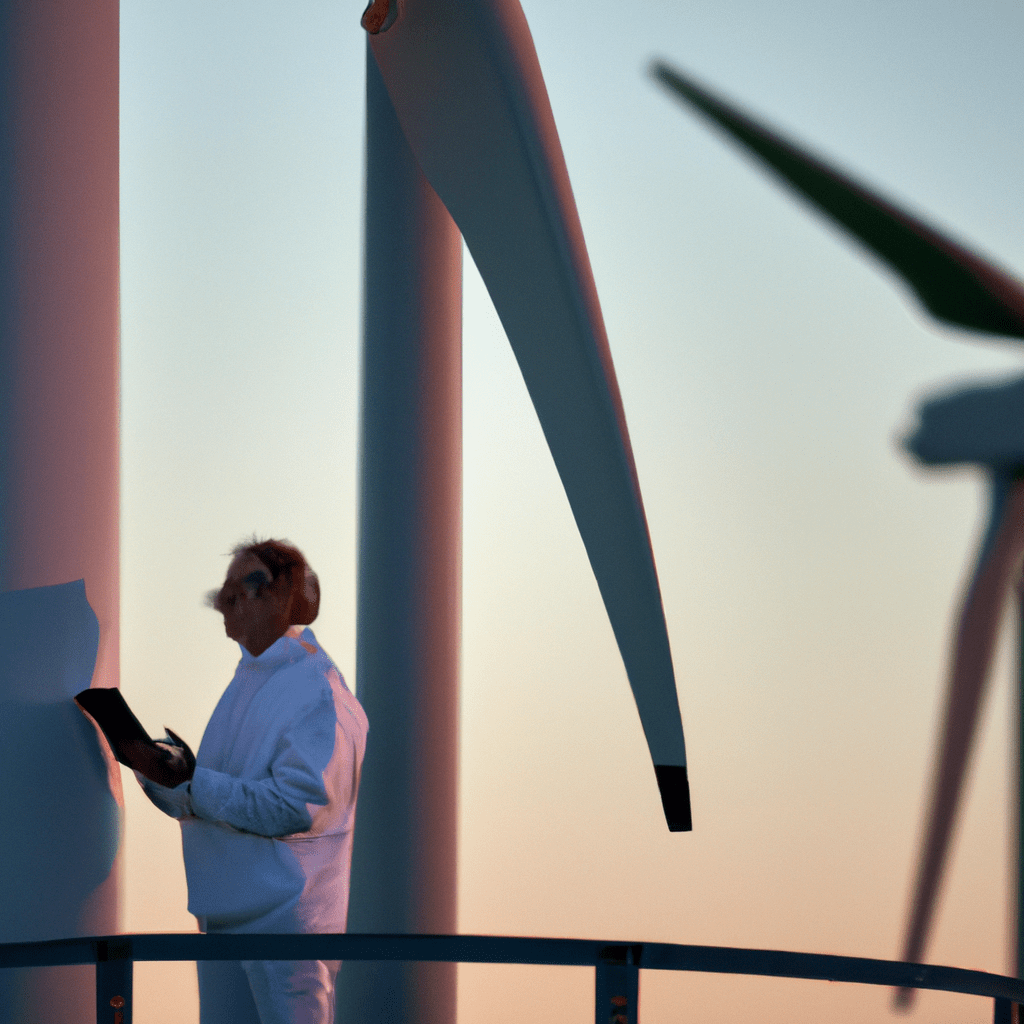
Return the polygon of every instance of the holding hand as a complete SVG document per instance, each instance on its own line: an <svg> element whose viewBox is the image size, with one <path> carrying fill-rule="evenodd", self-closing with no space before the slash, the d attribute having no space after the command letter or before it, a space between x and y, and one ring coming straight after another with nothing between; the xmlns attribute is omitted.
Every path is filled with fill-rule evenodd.
<svg viewBox="0 0 1024 1024"><path fill-rule="evenodd" d="M188 745L169 729L167 729L167 738L150 744L135 740L125 744L124 753L130 761L131 767L151 781L168 788L173 788L193 778L195 763L195 758Z"/></svg>

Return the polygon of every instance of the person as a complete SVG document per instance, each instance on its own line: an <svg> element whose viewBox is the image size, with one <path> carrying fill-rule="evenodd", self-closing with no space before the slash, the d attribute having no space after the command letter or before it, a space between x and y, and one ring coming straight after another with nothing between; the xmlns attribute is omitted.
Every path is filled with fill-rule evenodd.
<svg viewBox="0 0 1024 1024"><path fill-rule="evenodd" d="M206 729L192 768L188 748L140 751L135 774L152 802L181 823L190 912L197 916L201 931L240 933L344 932L356 802L368 726L363 710L309 628L319 609L319 583L299 550L283 540L253 541L236 546L223 586L208 596L209 603L224 616L225 633L241 646L241 660ZM334 986L338 961L212 961L199 963L200 1024L329 1024L334 1020Z"/></svg>

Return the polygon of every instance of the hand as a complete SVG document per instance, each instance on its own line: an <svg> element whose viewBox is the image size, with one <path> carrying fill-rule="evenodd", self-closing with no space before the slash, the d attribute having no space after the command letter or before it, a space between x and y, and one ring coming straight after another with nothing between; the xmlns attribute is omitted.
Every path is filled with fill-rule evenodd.
<svg viewBox="0 0 1024 1024"><path fill-rule="evenodd" d="M193 765L183 749L170 743L158 742L150 745L140 741L132 741L124 745L124 752L131 763L131 767L152 781L168 788L173 788L191 779L193 775Z"/></svg>

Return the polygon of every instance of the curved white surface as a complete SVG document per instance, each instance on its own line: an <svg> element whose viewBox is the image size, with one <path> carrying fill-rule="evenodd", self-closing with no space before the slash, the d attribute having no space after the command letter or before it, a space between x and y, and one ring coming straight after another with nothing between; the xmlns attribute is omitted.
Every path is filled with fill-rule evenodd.
<svg viewBox="0 0 1024 1024"><path fill-rule="evenodd" d="M568 497L613 626L655 765L681 768L685 763L685 746L660 592L622 407L582 232L544 85L525 18L516 0L480 0L472 4L441 0L409 0L390 29L371 38L371 46L408 141L425 174L463 234L512 345Z"/></svg>

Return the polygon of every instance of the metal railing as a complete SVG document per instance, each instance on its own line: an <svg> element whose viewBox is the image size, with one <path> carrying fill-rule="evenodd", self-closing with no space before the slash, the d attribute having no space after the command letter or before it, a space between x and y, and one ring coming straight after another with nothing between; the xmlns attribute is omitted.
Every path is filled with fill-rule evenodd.
<svg viewBox="0 0 1024 1024"><path fill-rule="evenodd" d="M979 971L874 959L781 951L655 943L629 943L571 939L480 936L329 934L244 935L155 933L0 944L0 968L96 964L97 1024L132 1024L132 965L134 961L260 960L400 960L404 961L579 966L595 967L595 1024L636 1024L640 969L763 976L946 991L994 1000L994 1024L1011 1024L1013 1004L1024 1004L1024 981Z"/></svg>

